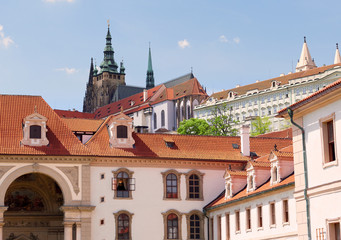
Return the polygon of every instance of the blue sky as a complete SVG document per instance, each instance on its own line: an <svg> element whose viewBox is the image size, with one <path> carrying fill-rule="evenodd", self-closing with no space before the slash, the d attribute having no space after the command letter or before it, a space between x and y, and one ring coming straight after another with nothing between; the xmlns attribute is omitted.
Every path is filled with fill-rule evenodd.
<svg viewBox="0 0 341 240"><path fill-rule="evenodd" d="M341 42L341 33L340 29L341 17L340 13L341 1L328 1L304 0L298 1L278 0L240 1L218 0L213 1L197 0L149 1L127 0L121 1L105 0L0 0L0 94L41 95L53 108L82 110L83 99L91 57L95 58L98 64L102 61L108 20L109 18L116 63L124 60L126 71L126 85L144 86L147 68L148 50L148 42L151 42L154 76L157 84L172 79L190 72L192 66L194 74L210 93L234 87L238 84L243 85L278 76L282 73L288 73L295 67L301 51L304 36L306 36L310 52L318 66L333 64L336 42Z"/></svg>

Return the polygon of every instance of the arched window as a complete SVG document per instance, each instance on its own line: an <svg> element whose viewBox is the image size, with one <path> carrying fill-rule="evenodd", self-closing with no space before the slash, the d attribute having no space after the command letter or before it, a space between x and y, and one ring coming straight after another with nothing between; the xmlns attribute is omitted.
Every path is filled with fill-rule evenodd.
<svg viewBox="0 0 341 240"><path fill-rule="evenodd" d="M189 104L187 107L187 119L190 119L191 117L191 109Z"/></svg>
<svg viewBox="0 0 341 240"><path fill-rule="evenodd" d="M195 174L191 174L189 178L189 198L197 199L200 198L200 182L199 177Z"/></svg>
<svg viewBox="0 0 341 240"><path fill-rule="evenodd" d="M231 197L231 185L232 184L228 183L226 185L226 196L227 198Z"/></svg>
<svg viewBox="0 0 341 240"><path fill-rule="evenodd" d="M154 114L154 129L158 128L157 127L157 116L155 112Z"/></svg>
<svg viewBox="0 0 341 240"><path fill-rule="evenodd" d="M161 126L164 127L165 125L165 112L163 109L161 112Z"/></svg>
<svg viewBox="0 0 341 240"><path fill-rule="evenodd" d="M254 188L253 176L251 174L249 177L249 190L253 190Z"/></svg>
<svg viewBox="0 0 341 240"><path fill-rule="evenodd" d="M123 213L118 216L117 223L117 230L118 240L129 239L130 233L130 224L129 217L128 215Z"/></svg>
<svg viewBox="0 0 341 240"><path fill-rule="evenodd" d="M117 138L126 138L128 137L127 134L128 131L127 126L122 125L118 125L120 126L117 126Z"/></svg>
<svg viewBox="0 0 341 240"><path fill-rule="evenodd" d="M40 139L41 137L41 126L37 125L31 125L30 128L30 138L33 139Z"/></svg>
<svg viewBox="0 0 341 240"><path fill-rule="evenodd" d="M128 198L129 196L129 175L125 172L122 171L117 174L117 180L116 193L116 197L121 198Z"/></svg>
<svg viewBox="0 0 341 240"><path fill-rule="evenodd" d="M178 185L177 176L173 173L171 173L167 175L166 180L166 198L178 198Z"/></svg>
<svg viewBox="0 0 341 240"><path fill-rule="evenodd" d="M196 214L192 214L189 221L190 223L190 239L201 239L201 227L200 229L201 222L200 217Z"/></svg>
<svg viewBox="0 0 341 240"><path fill-rule="evenodd" d="M178 216L176 214L172 213L167 216L167 239L178 239L179 233L179 229Z"/></svg>
<svg viewBox="0 0 341 240"><path fill-rule="evenodd" d="M277 182L278 178L277 173L277 167L273 167L273 174L272 178L273 176L272 181L273 183Z"/></svg>

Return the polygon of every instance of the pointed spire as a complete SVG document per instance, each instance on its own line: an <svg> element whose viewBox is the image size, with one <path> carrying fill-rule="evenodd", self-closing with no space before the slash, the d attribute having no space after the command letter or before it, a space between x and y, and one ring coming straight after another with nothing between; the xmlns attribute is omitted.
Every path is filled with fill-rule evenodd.
<svg viewBox="0 0 341 240"><path fill-rule="evenodd" d="M114 52L111 41L112 39L110 32L110 25L108 20L108 29L106 37L106 45L103 52L104 54L104 59L100 65L100 69L101 67L100 73L103 72L112 72L117 73L117 70L118 66L114 59Z"/></svg>
<svg viewBox="0 0 341 240"><path fill-rule="evenodd" d="M94 71L93 58L91 58L91 61L89 75L88 86L92 86L93 84L93 75Z"/></svg>
<svg viewBox="0 0 341 240"><path fill-rule="evenodd" d="M336 64L341 63L341 59L339 50L338 45L338 43L336 43L336 50L334 60L334 64Z"/></svg>
<svg viewBox="0 0 341 240"><path fill-rule="evenodd" d="M310 69L316 68L315 62L314 61L311 57L307 44L306 39L306 37L304 37L304 43L302 48L301 55L296 67L296 72L303 71Z"/></svg>
<svg viewBox="0 0 341 240"><path fill-rule="evenodd" d="M149 44L149 48L148 65L146 81L146 87L147 89L152 88L155 86L154 80L154 76L152 66L152 62L151 53L150 42Z"/></svg>

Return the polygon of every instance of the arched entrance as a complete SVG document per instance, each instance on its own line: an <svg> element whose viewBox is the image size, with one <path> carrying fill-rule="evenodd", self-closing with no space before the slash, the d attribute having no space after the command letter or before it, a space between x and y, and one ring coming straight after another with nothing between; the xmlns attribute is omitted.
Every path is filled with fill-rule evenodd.
<svg viewBox="0 0 341 240"><path fill-rule="evenodd" d="M4 213L3 240L63 240L64 236L63 213L60 209L64 201L63 194L60 187L55 180L45 174L37 173L29 173L21 176L14 180L9 186L5 195L5 206L9 207Z"/></svg>

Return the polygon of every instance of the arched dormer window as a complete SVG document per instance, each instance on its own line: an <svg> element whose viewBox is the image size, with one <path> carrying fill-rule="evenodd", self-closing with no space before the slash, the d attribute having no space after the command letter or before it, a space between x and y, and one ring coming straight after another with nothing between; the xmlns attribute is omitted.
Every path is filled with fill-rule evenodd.
<svg viewBox="0 0 341 240"><path fill-rule="evenodd" d="M279 182L278 171L277 167L275 166L273 166L271 172L271 180L272 184L278 183Z"/></svg>
<svg viewBox="0 0 341 240"><path fill-rule="evenodd" d="M163 109L161 112L161 127L164 127L165 125L165 112Z"/></svg>
<svg viewBox="0 0 341 240"><path fill-rule="evenodd" d="M122 125L118 125L120 126L117 126L117 138L127 138L127 133L128 131L127 126Z"/></svg>
<svg viewBox="0 0 341 240"><path fill-rule="evenodd" d="M47 129L46 122L47 124L47 118L43 116L36 112L26 117L23 122L23 139L21 140L21 144L31 146L46 146L50 143L49 142L46 135Z"/></svg>
<svg viewBox="0 0 341 240"><path fill-rule="evenodd" d="M226 188L225 197L227 199L232 197L231 184L232 183L228 182L226 184L225 190Z"/></svg>
<svg viewBox="0 0 341 240"><path fill-rule="evenodd" d="M250 192L256 189L255 188L254 178L253 174L252 174L248 176L248 178L247 182L248 186L247 188L248 192Z"/></svg>

